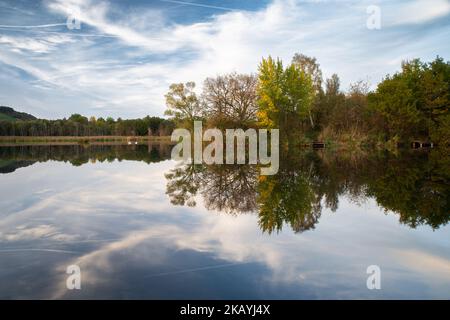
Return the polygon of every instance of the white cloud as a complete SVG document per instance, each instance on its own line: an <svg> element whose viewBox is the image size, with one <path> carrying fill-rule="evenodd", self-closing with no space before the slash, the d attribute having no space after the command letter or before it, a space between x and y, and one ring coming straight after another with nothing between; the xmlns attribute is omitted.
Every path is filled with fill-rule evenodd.
<svg viewBox="0 0 450 320"><path fill-rule="evenodd" d="M28 51L32 53L48 53L52 50L55 50L58 45L67 44L75 41L69 36L65 35L53 35L36 38L24 37L20 37L4 36L0 35L0 45L3 44L8 46L13 49L18 49L18 52Z"/></svg>
<svg viewBox="0 0 450 320"><path fill-rule="evenodd" d="M32 32L21 36L1 36L0 41L10 49L0 56L1 61L27 71L38 79L34 93L42 89L46 99L48 116L62 113L60 101L66 99L79 100L80 107L74 110L75 102L67 108L65 115L75 112L98 116L134 117L148 114L162 115L164 110L164 95L171 82L195 81L199 86L206 77L234 71L243 72L255 72L262 57L270 55L280 57L287 63L295 52L301 52L318 57L326 77L338 72L344 87L353 81L370 77L371 82L375 83L398 67L390 63L402 57L416 56L429 58L445 52L449 45L441 40L448 34L441 30L413 41L404 40L414 38L414 31L399 31L395 29L399 24L423 22L448 14L450 5L447 1L435 0L428 6L422 0L406 3L382 2L382 29L371 33L365 26L367 16L364 3L340 2L329 1L305 4L305 1L289 1L275 0L266 7L255 11L229 11L217 10L215 14L200 22L180 23L169 21L164 9L142 8L137 11L128 11L119 6L103 1L77 0L48 0L47 5L49 10L63 17L75 14L82 22L82 29L77 31L71 36L51 37Z"/></svg>
<svg viewBox="0 0 450 320"><path fill-rule="evenodd" d="M51 225L43 224L42 225L32 226L21 225L16 227L15 230L10 230L7 232L0 232L0 241L5 242L27 241L31 240L34 241L38 240L47 239L55 241L72 241L78 238L76 235L70 235L59 232L57 228Z"/></svg>
<svg viewBox="0 0 450 320"><path fill-rule="evenodd" d="M392 25L415 24L427 22L444 16L450 13L450 1L446 0L417 0L408 2L396 6L392 4L386 4L386 10L383 10L383 15L385 12Z"/></svg>
<svg viewBox="0 0 450 320"><path fill-rule="evenodd" d="M171 41L170 34L164 35L164 31L158 23L158 32L161 36L155 37L149 36L135 29L139 25L143 28L143 19L135 17L133 19L129 17L125 17L125 21L119 20L111 21L106 17L110 10L110 5L106 2L102 2L94 3L88 0L71 0L67 1L61 0L57 0L48 4L49 8L66 16L71 16L76 17L80 21L96 28L101 32L105 34L115 36L128 45L143 48L152 52L167 52L175 50L179 48L179 41ZM151 10L145 13L145 18L152 17L152 18L158 14ZM154 29L153 18L150 24ZM148 34L152 30L146 30ZM144 26L149 27L148 23ZM133 22L137 22L135 25Z"/></svg>

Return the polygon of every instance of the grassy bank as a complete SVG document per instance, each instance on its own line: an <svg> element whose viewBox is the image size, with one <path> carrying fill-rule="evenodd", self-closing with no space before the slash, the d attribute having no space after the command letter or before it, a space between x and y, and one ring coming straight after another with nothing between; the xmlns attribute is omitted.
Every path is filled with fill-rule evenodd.
<svg viewBox="0 0 450 320"><path fill-rule="evenodd" d="M131 143L166 142L170 142L170 136L0 136L0 146L13 145L58 144L68 144L66 145L75 144L118 143L126 144Z"/></svg>

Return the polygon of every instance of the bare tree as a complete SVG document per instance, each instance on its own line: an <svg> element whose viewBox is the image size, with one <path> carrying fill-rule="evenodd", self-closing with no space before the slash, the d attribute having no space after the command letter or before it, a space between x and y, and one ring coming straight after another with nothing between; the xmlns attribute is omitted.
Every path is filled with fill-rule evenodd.
<svg viewBox="0 0 450 320"><path fill-rule="evenodd" d="M204 83L202 98L205 116L210 119L216 124L226 122L237 123L247 125L256 120L257 104L256 88L257 84L257 79L255 75L251 75L231 73L223 76L218 76L215 78L207 78Z"/></svg>

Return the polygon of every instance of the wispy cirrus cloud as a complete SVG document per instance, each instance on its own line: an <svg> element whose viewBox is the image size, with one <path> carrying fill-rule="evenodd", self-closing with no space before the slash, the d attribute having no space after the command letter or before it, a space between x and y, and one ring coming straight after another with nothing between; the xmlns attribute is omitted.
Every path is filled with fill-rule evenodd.
<svg viewBox="0 0 450 320"><path fill-rule="evenodd" d="M399 60L415 57L430 59L449 51L450 47L446 40L450 34L449 24L444 18L449 15L449 2L444 0L394 2L390 1L375 1L382 9L382 29L373 31L366 28L366 8L372 1L312 1L276 0L264 3L256 1L240 9L239 2L230 1L225 10L199 1L158 1L147 4L83 0L45 0L32 18L17 11L14 18L3 20L17 27L0 29L1 63L29 74L33 79L16 79L7 85L9 91L0 91L1 104L9 104L30 112L41 112L37 116L52 117L67 116L74 111L97 116L134 117L149 114L162 115L164 108L164 94L171 82L196 81L200 86L205 77L234 71L243 72L256 72L260 58L270 55L289 61L296 51L317 57L326 77L335 72L341 76L344 87L353 81L368 78L374 84L385 75L396 70ZM70 30L62 25L69 14L81 20L81 30ZM11 94L18 91L34 96L33 100ZM41 100L46 99L38 107L29 101ZM50 26L35 28L17 28L19 26ZM34 10L25 6L23 10Z"/></svg>
<svg viewBox="0 0 450 320"><path fill-rule="evenodd" d="M447 16L450 12L450 1L446 0L415 0L413 1L404 2L399 5L392 4L386 4L388 10L385 10L390 17L391 22L393 25L414 24L418 24L423 23ZM389 8L393 8L392 12Z"/></svg>
<svg viewBox="0 0 450 320"><path fill-rule="evenodd" d="M69 36L65 35L51 35L43 37L38 38L22 37L4 36L0 35L0 45L5 45L9 47L16 52L23 53L23 51L27 51L31 53L48 53L52 50L57 50L58 45L70 43L76 41Z"/></svg>

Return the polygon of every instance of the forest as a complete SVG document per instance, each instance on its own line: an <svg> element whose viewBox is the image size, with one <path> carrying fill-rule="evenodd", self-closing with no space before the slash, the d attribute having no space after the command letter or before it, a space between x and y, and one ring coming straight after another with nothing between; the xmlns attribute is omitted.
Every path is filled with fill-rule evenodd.
<svg viewBox="0 0 450 320"><path fill-rule="evenodd" d="M73 114L68 119L53 120L37 119L33 117L10 119L10 115L0 118L0 136L143 136L147 135L168 136L176 127L191 128L194 120L202 120L205 128L280 128L280 140L284 146L303 144L313 141L322 141L330 145L335 144L352 148L356 146L397 146L417 140L447 146L450 140L450 62L438 56L434 61L426 63L416 59L402 62L400 71L392 75L387 75L372 91L368 82L361 80L351 84L347 90L342 90L339 76L335 74L324 80L318 59L296 53L289 64L285 65L281 60L270 57L262 59L256 74L246 74L232 73L209 78L204 81L201 92L197 91L195 82L173 83L165 96L167 119L147 116L141 119L122 119L86 117L79 114Z"/></svg>
<svg viewBox="0 0 450 320"><path fill-rule="evenodd" d="M124 120L120 118L115 120L109 116L108 119L92 117L88 118L79 114L73 114L68 119L52 120L41 119L22 121L24 120L6 121L0 121L0 136L44 136L48 137L61 136L142 136L148 135L155 136L165 136L170 135L174 128L173 121L157 117L152 117L148 116L141 119L128 119Z"/></svg>
<svg viewBox="0 0 450 320"><path fill-rule="evenodd" d="M179 126L191 128L193 120L203 120L206 127L231 128L244 128L255 127L280 129L280 138L285 146L292 144L300 144L316 140L350 146L396 146L416 140L427 141L446 146L450 140L450 116L448 111L450 103L450 62L446 62L440 57L429 63L422 62L418 59L403 62L400 71L392 75L387 75L372 92L368 83L362 80L352 83L347 91L342 90L339 77L336 73L324 81L320 67L316 59L302 54L295 54L290 64L285 66L281 60L270 57L263 59L259 65L257 74L243 74L233 73L205 79L201 95L197 95L194 82L172 84L166 96L167 114Z"/></svg>

